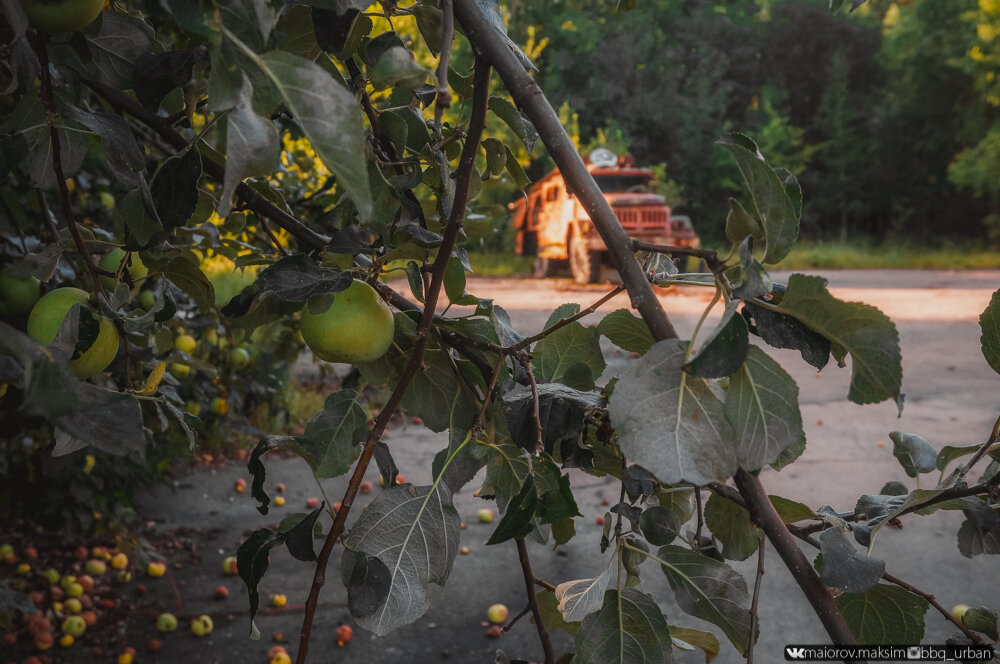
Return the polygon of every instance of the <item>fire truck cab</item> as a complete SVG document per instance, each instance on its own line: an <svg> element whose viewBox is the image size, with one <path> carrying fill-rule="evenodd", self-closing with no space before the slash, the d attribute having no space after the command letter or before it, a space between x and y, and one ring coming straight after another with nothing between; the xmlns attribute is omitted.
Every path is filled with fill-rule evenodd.
<svg viewBox="0 0 1000 664"><path fill-rule="evenodd" d="M523 197L510 204L516 236L516 250L519 255L535 256L534 276L554 276L568 265L575 282L583 284L601 281L604 266L610 265L607 248L578 200L568 188L557 168L531 186ZM650 190L655 176L653 171L636 167L631 156L618 157L608 149L598 148L589 155L587 167L612 207L625 230L633 238L651 243L698 247L699 241L689 218L673 215L664 198ZM686 272L686 264L678 267Z"/></svg>

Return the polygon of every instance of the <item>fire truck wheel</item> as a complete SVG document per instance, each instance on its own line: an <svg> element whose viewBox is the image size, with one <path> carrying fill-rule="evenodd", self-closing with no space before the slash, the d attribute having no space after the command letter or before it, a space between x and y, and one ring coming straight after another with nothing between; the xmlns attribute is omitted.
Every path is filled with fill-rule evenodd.
<svg viewBox="0 0 1000 664"><path fill-rule="evenodd" d="M588 251L585 242L571 236L569 244L570 267L574 281L579 284L595 283L601 281L601 262L600 253Z"/></svg>

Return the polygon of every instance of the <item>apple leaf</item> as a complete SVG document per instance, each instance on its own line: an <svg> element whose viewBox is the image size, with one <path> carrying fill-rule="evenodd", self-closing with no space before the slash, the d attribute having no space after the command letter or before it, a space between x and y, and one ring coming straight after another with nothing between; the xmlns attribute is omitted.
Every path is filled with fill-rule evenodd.
<svg viewBox="0 0 1000 664"><path fill-rule="evenodd" d="M805 361L819 371L823 369L829 361L831 346L830 340L815 332L793 317L766 309L751 302L745 302L741 313L747 321L750 332L760 337L766 343L773 348L798 350Z"/></svg>
<svg viewBox="0 0 1000 664"><path fill-rule="evenodd" d="M749 334L746 320L737 314L737 309L740 305L740 300L733 300L727 306L722 318L689 361L684 364L684 370L694 376L705 378L722 378L732 375L742 366L749 347Z"/></svg>
<svg viewBox="0 0 1000 664"><path fill-rule="evenodd" d="M367 176L365 130L361 111L353 94L316 63L286 52L272 51L259 57L261 67L280 92L291 113L308 138L317 154L354 203L363 219L371 215L373 204L371 190Z"/></svg>
<svg viewBox="0 0 1000 664"><path fill-rule="evenodd" d="M885 571L885 561L871 558L856 549L848 539L842 527L831 527L821 532L818 536L821 547L822 560L819 569L820 576L824 583L832 587L839 588L851 593L862 593L875 585Z"/></svg>
<svg viewBox="0 0 1000 664"><path fill-rule="evenodd" d="M745 652L750 636L749 596L745 580L729 566L712 558L686 548L669 545L658 549L657 559L674 593L678 605L688 614L707 621L719 627L740 653Z"/></svg>
<svg viewBox="0 0 1000 664"><path fill-rule="evenodd" d="M425 591L427 585L432 582L443 585L449 574L458 549L460 517L452 505L451 492L443 485L418 487L407 484L387 488L365 509L347 537L342 564L343 578L348 591L348 601L351 612L358 624L382 637L397 627L414 622L425 613L430 604ZM374 570L371 575L364 572L368 569Z"/></svg>
<svg viewBox="0 0 1000 664"><path fill-rule="evenodd" d="M726 391L725 412L737 438L737 456L740 467L751 472L776 461L784 451L805 440L798 400L798 386L792 377L775 361L756 346L750 346L744 364L730 378Z"/></svg>
<svg viewBox="0 0 1000 664"><path fill-rule="evenodd" d="M566 632L571 635L575 635L578 631L580 626L578 622L566 622L558 608L558 601L553 590L543 589L537 592L535 598L544 626L550 633L556 630L561 630Z"/></svg>
<svg viewBox="0 0 1000 664"><path fill-rule="evenodd" d="M239 575L247 587L250 610L251 629L250 638L259 641L260 633L254 619L259 607L259 593L258 584L267 571L270 563L270 550L284 542L284 536L276 530L265 527L254 532L240 545L237 551L237 567Z"/></svg>
<svg viewBox="0 0 1000 664"><path fill-rule="evenodd" d="M117 12L101 12L100 27L96 35L89 31L84 32L92 60L88 63L89 69L100 82L117 89L131 89L134 68L139 57L150 50L151 43L149 26L135 16Z"/></svg>
<svg viewBox="0 0 1000 664"><path fill-rule="evenodd" d="M352 390L345 389L331 394L326 398L323 409L308 423L302 436L309 444L304 446L313 451L319 462L314 470L319 478L336 477L348 471L360 453L360 444L368 435L367 416L363 406L358 402L357 393Z"/></svg>
<svg viewBox="0 0 1000 664"><path fill-rule="evenodd" d="M565 441L576 441L582 432L586 413L602 405L599 393L578 391L560 383L542 383L537 388L538 404L537 412L542 431L542 440L545 451L551 454ZM503 397L507 423L513 442L529 451L534 451L538 441L538 432L535 417L535 401L531 389L525 386L517 386Z"/></svg>
<svg viewBox="0 0 1000 664"><path fill-rule="evenodd" d="M774 264L780 262L788 253L798 237L799 227L799 213L779 175L768 165L754 141L744 134L734 132L724 136L717 142L728 148L734 156L752 200L753 220L759 223L763 231L766 249L763 263ZM732 231L748 232L754 236L753 224L744 221L732 224ZM727 234L731 225L727 219Z"/></svg>
<svg viewBox="0 0 1000 664"><path fill-rule="evenodd" d="M486 542L487 545L497 544L512 539L525 537L535 529L534 517L536 508L538 504L538 496L533 476L529 475L524 482L520 490L510 501L499 523Z"/></svg>
<svg viewBox="0 0 1000 664"><path fill-rule="evenodd" d="M770 495L769 499L782 521L787 524L813 518L814 516L814 511L804 504L776 495Z"/></svg>
<svg viewBox="0 0 1000 664"><path fill-rule="evenodd" d="M680 650L693 650L697 648L703 651L705 658L705 664L708 664L718 656L720 648L718 640L714 634L704 631L691 628L680 627L671 625L669 628L673 646Z"/></svg>
<svg viewBox="0 0 1000 664"><path fill-rule="evenodd" d="M836 604L851 632L861 645L912 643L920 643L924 635L924 615L930 606L927 600L895 585L878 584L863 593L843 593L836 598Z"/></svg>
<svg viewBox="0 0 1000 664"><path fill-rule="evenodd" d="M763 538L763 531L752 523L748 512L743 508L730 501L712 493L705 506L704 511L705 524L722 545L722 553L726 559L742 561L756 553Z"/></svg>
<svg viewBox="0 0 1000 664"><path fill-rule="evenodd" d="M998 633L998 613L986 607L980 607L978 608L970 608L962 615L961 622L969 629L982 633L994 641L1000 638L1000 633Z"/></svg>
<svg viewBox="0 0 1000 664"><path fill-rule="evenodd" d="M529 459L525 451L520 447L511 443L502 442L490 445L486 456L486 476L483 484L477 492L478 496L484 498L494 498L501 513L505 512L509 502L519 493L522 486L531 471Z"/></svg>
<svg viewBox="0 0 1000 664"><path fill-rule="evenodd" d="M909 477L916 477L920 474L930 472L936 469L937 453L922 437L898 431L894 431L888 434L894 445L893 454L898 460Z"/></svg>
<svg viewBox="0 0 1000 664"><path fill-rule="evenodd" d="M1000 374L1000 289L993 293L989 304L979 318L982 333L980 341L983 354L990 367Z"/></svg>
<svg viewBox="0 0 1000 664"><path fill-rule="evenodd" d="M852 374L848 397L852 401L859 404L877 403L890 398L895 400L900 411L902 407L901 388L902 371L898 332L891 320L875 307L857 302L843 302L833 297L826 288L826 279L794 273L789 279L784 297L777 308L779 312L789 314L851 355L852 361Z"/></svg>
<svg viewBox="0 0 1000 664"><path fill-rule="evenodd" d="M444 350L429 350L425 353L422 370L417 372L402 399L400 406L408 414L418 416L428 428L435 432L441 432L453 427L468 429L472 424L479 407L477 399L468 386L482 381L469 360L455 360ZM455 368L464 375L457 375Z"/></svg>
<svg viewBox="0 0 1000 664"><path fill-rule="evenodd" d="M555 588L555 597L558 601L558 609L565 621L570 623L578 622L602 607L605 591L610 581L613 565L608 564L598 577L563 582Z"/></svg>
<svg viewBox="0 0 1000 664"><path fill-rule="evenodd" d="M585 327L577 320L560 328L537 342L533 349L532 367L536 378L539 382L561 382L572 388L586 391L594 388L595 382L607 366L600 348L600 334L595 327Z"/></svg>
<svg viewBox="0 0 1000 664"><path fill-rule="evenodd" d="M681 520L674 511L662 506L654 506L643 510L639 520L639 527L647 541L654 546L663 546L671 543L680 535Z"/></svg>
<svg viewBox="0 0 1000 664"><path fill-rule="evenodd" d="M666 620L656 602L648 595L634 588L627 588L620 590L610 589L606 591L600 611L585 618L581 624L575 640L577 652L573 660L579 664L595 664L609 662L624 664L664 664L671 661L671 639Z"/></svg>
<svg viewBox="0 0 1000 664"><path fill-rule="evenodd" d="M531 152L539 137L538 133L533 124L522 114L516 108L510 101L503 97L497 96L491 96L488 101L488 110L496 115L513 131L515 135L523 141L528 152ZM508 163L511 156L509 153L506 158Z"/></svg>
<svg viewBox="0 0 1000 664"><path fill-rule="evenodd" d="M645 354L656 341L653 337L645 323L642 319L632 314L627 309L620 309L606 315L597 326L598 332L609 339L615 345L627 351L641 354Z"/></svg>
<svg viewBox="0 0 1000 664"><path fill-rule="evenodd" d="M685 355L685 342L669 338L654 345L642 362L632 364L623 373L609 402L609 415L619 437L619 444L626 457L651 472L664 484L684 482L703 485L716 481L724 481L736 471L735 448L732 429L725 416L724 406L712 386L703 379L682 372Z"/></svg>
<svg viewBox="0 0 1000 664"><path fill-rule="evenodd" d="M248 177L269 175L273 170L280 152L280 139L274 123L268 118L262 117L253 110L251 103L252 87L248 78L244 77L238 101L223 118L222 123L226 139L226 160L223 186L216 211L222 217L227 216L231 208L232 199L238 185Z"/></svg>

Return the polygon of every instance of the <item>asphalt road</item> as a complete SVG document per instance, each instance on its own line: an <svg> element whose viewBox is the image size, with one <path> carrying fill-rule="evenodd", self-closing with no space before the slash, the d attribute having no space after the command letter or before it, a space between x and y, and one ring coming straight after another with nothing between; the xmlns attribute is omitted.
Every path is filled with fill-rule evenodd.
<svg viewBox="0 0 1000 664"><path fill-rule="evenodd" d="M782 473L764 472L761 479L769 492L809 504L851 510L859 494L876 493L887 480L899 480L914 488L892 455L888 432L898 430L920 434L936 447L984 441L1000 409L1000 379L986 364L980 354L978 317L1000 282L1000 271L848 271L826 273L835 296L877 305L898 324L903 355L905 408L900 418L891 403L859 407L846 401L850 370L829 366L819 375L792 351L772 352L798 382L808 444L803 457ZM218 628L210 637L197 641L188 635L170 636L157 661L264 662L270 634L279 630L295 645L313 566L294 561L282 550L275 550L261 591L287 593L292 609L257 618L265 640L250 642L241 584L232 577L221 577L221 561L252 528L273 523L285 513L304 508L305 497L317 494L306 465L295 459L268 461L268 483L286 483L288 505L261 517L247 494L234 494L233 481L247 472L237 464L184 477L173 492L161 488L144 495L137 508L159 534L196 526L201 565L184 564L172 573L177 591L167 583L147 581L149 606L172 606L181 595L186 616L213 611ZM341 650L334 645L333 630L340 621L350 622L339 577L339 551L335 554L311 641L315 662L493 662L498 647L512 658L542 659L533 626L526 618L500 639L489 639L482 624L488 604L503 602L516 614L524 605L524 589L513 544L484 546L492 527L475 523L475 513L484 502L472 495L475 480L456 497L456 508L469 525L461 537L470 554L458 556L446 588L430 587L430 611L415 623L378 640L358 628L353 643ZM958 602L1000 608L1000 557L962 558L954 537L963 518L959 512L938 512L930 517L907 517L903 530L883 530L873 553L886 561L886 570L933 594L948 608ZM784 643L827 643L826 635L788 572L770 548L761 593L758 662L781 662ZM553 584L594 575L607 562L598 549L602 530L593 520L605 510L600 500L617 498L616 484L574 472L570 477L582 512L575 539L559 550L530 544L535 573ZM466 290L508 308L516 328L527 335L538 332L552 309L566 301L590 305L608 286L578 287L566 280L472 279ZM445 444L442 438L412 424L391 430L386 438L407 481L430 483L430 458ZM664 306L682 335L690 334L711 293L684 287L661 293ZM657 599L672 624L719 631L679 610L661 573L648 562L643 567L643 588ZM940 643L955 630L937 614L928 613L924 643ZM153 629L139 614L121 627L140 648ZM608 378L633 360L607 346ZM742 663L743 658L723 640L718 664ZM220 582L234 591L224 608L210 596ZM323 482L329 496L341 496L347 479L339 478ZM553 636L557 655L571 648L571 638L560 631ZM675 651L676 663L705 662L702 654ZM733 565L752 583L755 561ZM629 306L623 294L602 308L602 313ZM815 552L803 544L810 560Z"/></svg>

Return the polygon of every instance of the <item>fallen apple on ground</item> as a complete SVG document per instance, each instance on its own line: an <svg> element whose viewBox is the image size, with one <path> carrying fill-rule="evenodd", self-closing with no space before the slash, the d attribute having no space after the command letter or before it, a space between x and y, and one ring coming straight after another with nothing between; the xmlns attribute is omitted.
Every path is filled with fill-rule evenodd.
<svg viewBox="0 0 1000 664"><path fill-rule="evenodd" d="M200 637L211 633L214 627L211 617L207 615L201 615L193 620L191 627L191 630L194 635Z"/></svg>
<svg viewBox="0 0 1000 664"><path fill-rule="evenodd" d="M158 617L156 623L157 630L161 632L170 632L176 630L178 625L177 617L170 613L161 613Z"/></svg>
<svg viewBox="0 0 1000 664"><path fill-rule="evenodd" d="M79 616L70 616L65 619L61 627L63 633L76 637L80 637L85 633L87 626L85 620Z"/></svg>
<svg viewBox="0 0 1000 664"><path fill-rule="evenodd" d="M231 556L224 559L223 564L223 571L225 575L235 575L238 573L237 564L237 558L232 556Z"/></svg>
<svg viewBox="0 0 1000 664"><path fill-rule="evenodd" d="M478 511L477 516L479 522L484 523L491 523L494 519L494 514L491 509L483 508Z"/></svg>
<svg viewBox="0 0 1000 664"><path fill-rule="evenodd" d="M271 602L273 606L278 607L284 607L287 603L287 596L283 594L275 594L271 596Z"/></svg>
<svg viewBox="0 0 1000 664"><path fill-rule="evenodd" d="M502 604L499 603L491 605L488 609L488 617L490 621L496 624L502 624L506 619L509 613L508 608Z"/></svg>
<svg viewBox="0 0 1000 664"><path fill-rule="evenodd" d="M353 631L351 627L347 625L339 625L335 632L335 638L337 645L342 647L351 641L353 637Z"/></svg>
<svg viewBox="0 0 1000 664"><path fill-rule="evenodd" d="M166 564L160 561L154 561L149 563L147 570L147 574L152 577L157 578L164 576L166 572Z"/></svg>

